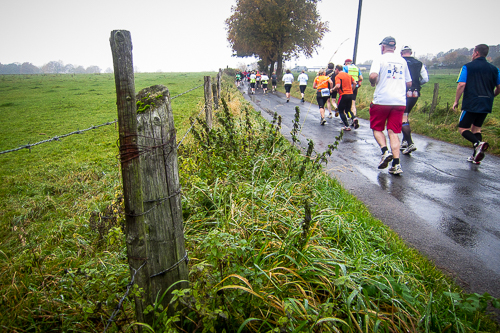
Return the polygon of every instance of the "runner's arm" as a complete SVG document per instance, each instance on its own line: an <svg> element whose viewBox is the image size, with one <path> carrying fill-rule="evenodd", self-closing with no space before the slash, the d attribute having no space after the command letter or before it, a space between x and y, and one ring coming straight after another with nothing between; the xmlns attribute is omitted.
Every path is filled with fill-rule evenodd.
<svg viewBox="0 0 500 333"><path fill-rule="evenodd" d="M455 110L458 105L460 99L464 91L466 84L466 82L459 82L457 86L455 101L453 105L453 110ZM495 92L497 92L498 88L498 85L497 88Z"/></svg>

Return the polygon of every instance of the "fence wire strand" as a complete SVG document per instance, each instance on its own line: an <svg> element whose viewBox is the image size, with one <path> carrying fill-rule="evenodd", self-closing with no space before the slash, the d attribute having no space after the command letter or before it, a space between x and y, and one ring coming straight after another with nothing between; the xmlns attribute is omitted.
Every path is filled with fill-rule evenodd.
<svg viewBox="0 0 500 333"><path fill-rule="evenodd" d="M92 126L86 129L74 131L69 133L57 136L31 144L29 143L20 147L3 151L0 151L0 154L3 154L18 151L22 149L27 149L31 150L32 147L42 144L50 142L58 141L63 138L76 134L81 134L87 131L96 129L100 127L117 123L117 119L115 121L103 123L103 124ZM169 99L173 100L198 88L203 86L205 84L201 84L184 92L174 96Z"/></svg>

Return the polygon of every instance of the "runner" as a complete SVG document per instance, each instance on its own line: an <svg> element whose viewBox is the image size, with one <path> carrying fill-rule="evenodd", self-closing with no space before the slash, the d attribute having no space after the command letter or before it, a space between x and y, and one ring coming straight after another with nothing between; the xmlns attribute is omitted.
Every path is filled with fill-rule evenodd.
<svg viewBox="0 0 500 333"><path fill-rule="evenodd" d="M303 103L305 102L304 98L305 92L306 86L307 88L307 83L309 78L307 74L306 75L304 69L301 74L298 76L299 86L302 98L301 101Z"/></svg>
<svg viewBox="0 0 500 333"><path fill-rule="evenodd" d="M333 91L330 97L327 101L327 108L329 112L329 118L333 118L332 112L332 108L334 109L335 113L335 117L339 117L337 102L336 104L337 95L337 91ZM335 82L335 76L336 76L333 63L329 63L328 65L328 69L326 70L325 75L330 77L329 78L333 81L331 82Z"/></svg>
<svg viewBox="0 0 500 333"><path fill-rule="evenodd" d="M353 77L343 71L343 65L337 65L335 69L335 85L334 90L338 92L340 96L338 106L340 117L345 126L344 125L343 131L350 131L351 129L347 120L346 116L351 109L352 102L353 98L353 91L356 85L356 82ZM354 127L356 130L359 126L357 119L353 119Z"/></svg>
<svg viewBox="0 0 500 333"><path fill-rule="evenodd" d="M257 88L261 87L261 75L259 71L257 71L256 76L256 88L259 89Z"/></svg>
<svg viewBox="0 0 500 333"><path fill-rule="evenodd" d="M358 122L357 117L356 119L357 111L355 103L358 91L359 86L360 87L363 80L363 76L362 76L361 72L357 66L353 64L351 59L346 59L342 70L352 76L356 82L356 84L355 88L353 92L353 98L351 110L349 110L351 114L351 118L356 120L356 122ZM354 121L351 126L355 126Z"/></svg>
<svg viewBox="0 0 500 333"><path fill-rule="evenodd" d="M326 125L325 115L325 111L324 106L328 99L330 98L331 90L333 87L333 83L330 78L325 75L325 69L320 69L313 83L313 89L317 89L317 101L321 117L320 125Z"/></svg>
<svg viewBox="0 0 500 333"><path fill-rule="evenodd" d="M252 71L249 77L250 82L251 92L253 94L255 94L256 76L255 74L254 71Z"/></svg>
<svg viewBox="0 0 500 333"><path fill-rule="evenodd" d="M369 80L372 86L376 87L374 92L373 101L370 106L370 125L375 139L381 148L382 156L378 169L385 169L392 159L392 166L389 170L390 174L398 175L402 173L399 156L400 152L400 144L398 135L401 131L403 114L406 108L406 88L410 87L412 81L406 61L398 54L394 53L396 45L396 40L392 37L388 36L380 43L381 47L382 56L374 60L370 68ZM386 137L383 131L387 128L392 154L388 149L386 141Z"/></svg>
<svg viewBox="0 0 500 333"><path fill-rule="evenodd" d="M274 71L271 76L272 86L272 92L274 93L276 91L277 83L277 76L275 71Z"/></svg>
<svg viewBox="0 0 500 333"><path fill-rule="evenodd" d="M240 83L241 83L242 76L241 72L238 71L236 74L236 83L237 87L240 87Z"/></svg>
<svg viewBox="0 0 500 333"><path fill-rule="evenodd" d="M265 74L267 73L262 73L261 79L262 81L263 93L265 94L267 93L269 77Z"/></svg>
<svg viewBox="0 0 500 333"><path fill-rule="evenodd" d="M400 150L402 150L402 154L406 155L409 154L417 149L412 140L408 115L417 102L420 93L421 85L422 85L429 81L428 75L425 67L423 63L411 56L412 52L411 46L402 46L401 55L406 61L412 78L412 84L411 88L407 88L406 103L406 108L403 117L402 130L403 136Z"/></svg>
<svg viewBox="0 0 500 333"><path fill-rule="evenodd" d="M284 85L286 93L287 103L289 102L290 98L290 92L294 79L293 75L289 69L288 70L287 68L286 73L283 77L282 81L284 82Z"/></svg>
<svg viewBox="0 0 500 333"><path fill-rule="evenodd" d="M454 111L458 106L459 101L463 93L462 107L462 111L458 125L460 134L467 140L473 144L474 151L472 156L468 157L468 161L478 165L484 157L484 153L489 147L488 143L482 141L481 128L488 114L492 112L493 101L496 96L500 94L500 70L485 59L489 52L489 47L484 44L479 44L474 49L472 56L472 61L463 66L459 75L455 101L453 105Z"/></svg>

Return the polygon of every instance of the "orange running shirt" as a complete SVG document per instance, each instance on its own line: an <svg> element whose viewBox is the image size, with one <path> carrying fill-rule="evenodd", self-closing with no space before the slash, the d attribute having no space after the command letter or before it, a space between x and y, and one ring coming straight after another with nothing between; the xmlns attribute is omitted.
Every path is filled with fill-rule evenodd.
<svg viewBox="0 0 500 333"><path fill-rule="evenodd" d="M328 81L329 77L325 76L317 76L314 81L314 82L316 85L316 89L319 90L326 88L329 88L328 83L329 83Z"/></svg>
<svg viewBox="0 0 500 333"><path fill-rule="evenodd" d="M339 84L340 82L340 87L338 91L340 95L349 94L353 94L352 85L353 81L355 84L355 82L354 78L347 73L343 72L339 72L336 76L335 81L335 85Z"/></svg>

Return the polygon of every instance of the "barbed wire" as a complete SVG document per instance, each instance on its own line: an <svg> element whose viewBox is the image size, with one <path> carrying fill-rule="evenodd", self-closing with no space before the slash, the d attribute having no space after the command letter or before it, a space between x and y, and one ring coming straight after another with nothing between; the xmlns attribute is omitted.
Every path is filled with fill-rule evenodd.
<svg viewBox="0 0 500 333"><path fill-rule="evenodd" d="M131 267L130 268L135 271L130 281L127 285L127 289L123 297L121 298L112 314L108 320L105 328L103 333L105 333L116 316L121 309L122 305L124 301L128 295L132 286L133 286L136 274L148 263L146 259L141 266L137 270ZM186 251L184 256L170 267L167 269L152 275L148 278L152 278L166 273L174 269L184 261L185 261L187 265L189 261L188 252Z"/></svg>
<svg viewBox="0 0 500 333"><path fill-rule="evenodd" d="M173 97L171 97L171 101L172 100L183 95L188 93L202 86L204 86L204 84L201 84L191 89L177 95Z"/></svg>
<svg viewBox="0 0 500 333"><path fill-rule="evenodd" d="M63 138L76 134L80 134L90 130L93 130L103 126L114 124L118 121L116 119L115 121L103 123L103 124L92 126L86 129L74 131L69 133L57 136L31 144L29 143L20 147L3 151L0 151L0 154L3 154L17 151L23 149L28 149L31 151L32 147L45 143L56 141L58 141ZM204 85L205 84L201 84L184 92L174 96L170 98L172 100L190 92Z"/></svg>
<svg viewBox="0 0 500 333"><path fill-rule="evenodd" d="M132 286L133 286L136 274L139 271L147 264L147 260L143 262L143 263L137 270L131 267L134 271L134 273L132 277L130 282L127 285L127 289L125 294L120 300L108 321L106 326L103 332L106 332L114 318L117 315L121 308L123 302L128 295Z"/></svg>
<svg viewBox="0 0 500 333"><path fill-rule="evenodd" d="M57 136L31 144L29 144L12 149L3 151L0 151L0 155L1 154L17 151L23 149L30 149L35 146L45 143L49 142L58 141L63 138L70 136L70 135L79 134L83 133L87 131L96 129L100 127L109 125L113 124L117 122L117 120L116 120L112 122L107 122L99 125L95 125L90 127L86 129L74 131L69 133Z"/></svg>
<svg viewBox="0 0 500 333"><path fill-rule="evenodd" d="M183 137L178 143L176 148L178 149L182 143L194 126L195 124L195 122L194 121L186 132ZM204 105L199 112L196 117L198 118L205 109L205 105Z"/></svg>

